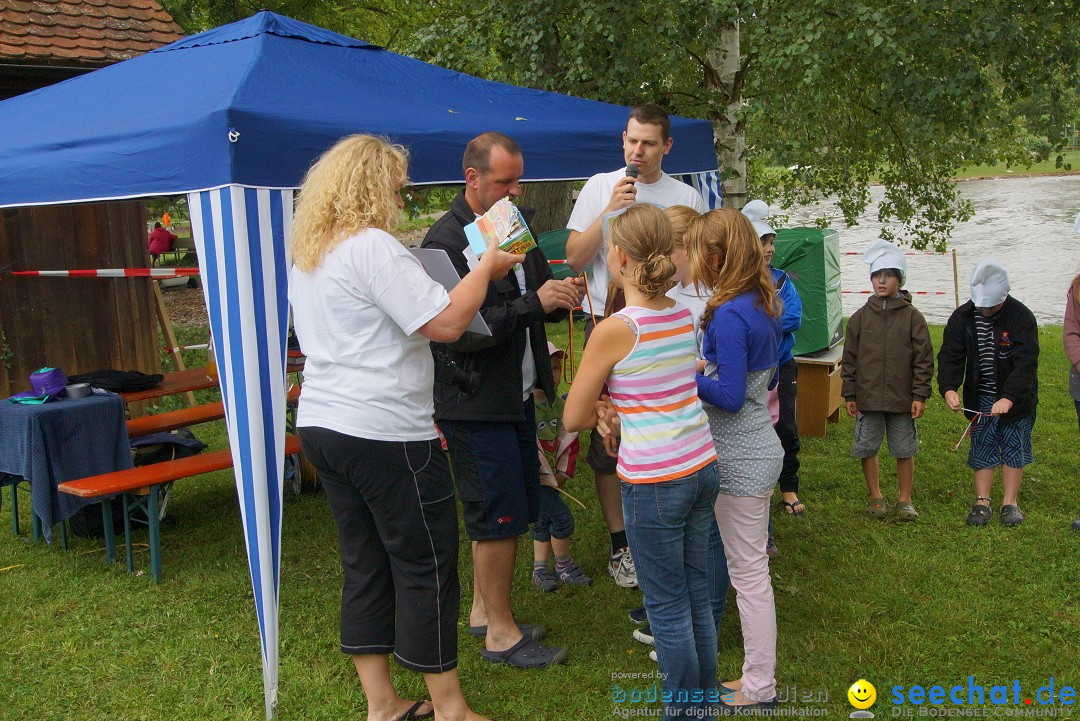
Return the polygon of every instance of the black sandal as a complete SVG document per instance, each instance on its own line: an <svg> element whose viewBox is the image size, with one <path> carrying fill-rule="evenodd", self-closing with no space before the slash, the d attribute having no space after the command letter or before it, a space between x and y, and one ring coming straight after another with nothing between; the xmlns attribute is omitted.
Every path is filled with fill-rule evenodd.
<svg viewBox="0 0 1080 721"><path fill-rule="evenodd" d="M545 646L525 635L518 643L503 651L491 651L487 649L481 649L481 654L483 658L494 663L503 663L523 669L542 668L565 661L568 655L565 647Z"/></svg>
<svg viewBox="0 0 1080 721"><path fill-rule="evenodd" d="M967 525L979 526L983 526L987 525L993 513L992 508L988 505L992 499L986 497L976 497L976 502L970 510L965 521ZM980 504L979 501L986 501L987 505Z"/></svg>
<svg viewBox="0 0 1080 721"><path fill-rule="evenodd" d="M799 499L797 499L793 502L789 502L781 500L782 505L789 516L804 516L806 509L805 504ZM797 511L797 507L802 507Z"/></svg>

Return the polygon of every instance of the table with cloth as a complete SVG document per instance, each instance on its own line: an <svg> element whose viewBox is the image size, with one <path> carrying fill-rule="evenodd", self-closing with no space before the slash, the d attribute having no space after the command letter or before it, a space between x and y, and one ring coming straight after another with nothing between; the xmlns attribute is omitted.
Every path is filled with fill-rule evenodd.
<svg viewBox="0 0 1080 721"><path fill-rule="evenodd" d="M125 405L122 398L113 394L96 391L90 397L79 399L63 399L36 405L0 401L0 473L24 479L30 483L33 514L40 520L46 541L51 542L52 528L85 507L97 503L97 499L86 500L56 491L59 483L133 467L128 435L125 423Z"/></svg>

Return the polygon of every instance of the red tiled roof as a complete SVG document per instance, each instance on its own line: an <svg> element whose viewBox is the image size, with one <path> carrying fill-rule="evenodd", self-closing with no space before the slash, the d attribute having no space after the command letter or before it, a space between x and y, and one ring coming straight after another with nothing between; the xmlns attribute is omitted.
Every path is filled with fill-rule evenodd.
<svg viewBox="0 0 1080 721"><path fill-rule="evenodd" d="M22 64L103 65L127 59L180 39L185 33L156 0L0 0L0 62Z"/></svg>

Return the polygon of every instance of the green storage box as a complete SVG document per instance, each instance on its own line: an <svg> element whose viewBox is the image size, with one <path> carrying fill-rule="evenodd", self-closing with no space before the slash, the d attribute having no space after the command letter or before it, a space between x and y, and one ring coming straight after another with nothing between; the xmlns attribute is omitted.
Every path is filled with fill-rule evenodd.
<svg viewBox="0 0 1080 721"><path fill-rule="evenodd" d="M778 229L772 266L785 270L793 281L802 301L803 309L802 326L795 334L794 355L811 354L828 348L843 339L843 322L841 300L841 272L839 258L839 234L836 230L805 227Z"/></svg>
<svg viewBox="0 0 1080 721"><path fill-rule="evenodd" d="M570 231L567 227L553 230L540 234L537 240L538 245L549 261L556 260L563 261L566 257L566 244ZM576 276L575 272L567 263L551 264L551 269L555 280Z"/></svg>

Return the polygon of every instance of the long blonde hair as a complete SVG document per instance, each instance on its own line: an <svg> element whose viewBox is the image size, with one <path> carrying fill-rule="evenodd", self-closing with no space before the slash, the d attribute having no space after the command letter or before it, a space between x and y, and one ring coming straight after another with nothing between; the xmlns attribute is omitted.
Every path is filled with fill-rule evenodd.
<svg viewBox="0 0 1080 721"><path fill-rule="evenodd" d="M664 213L668 218L672 225L673 237L676 245L684 243L684 237L687 226L692 219L700 217L701 214L696 210L687 206L679 205L675 205L664 208Z"/></svg>
<svg viewBox="0 0 1080 721"><path fill-rule="evenodd" d="M407 182L407 150L383 138L364 134L345 137L324 153L309 170L301 186L299 200L296 207L289 253L292 261L300 270L310 271L320 266L325 255L340 242L366 228L376 228L388 231L396 227L401 217L396 197L399 186Z"/></svg>
<svg viewBox="0 0 1080 721"><path fill-rule="evenodd" d="M687 247L688 263L694 283L703 285L712 291L702 318L702 327L707 327L716 308L745 292L754 292L758 295L757 303L769 317L779 317L782 309L771 275L764 262L760 241L749 220L740 211L727 208L710 211L688 223L684 238Z"/></svg>
<svg viewBox="0 0 1080 721"><path fill-rule="evenodd" d="M630 280L647 298L652 299L661 296L673 286L676 269L671 257L674 247L671 223L657 206L647 203L635 203L611 222L611 241L630 258L638 263Z"/></svg>

